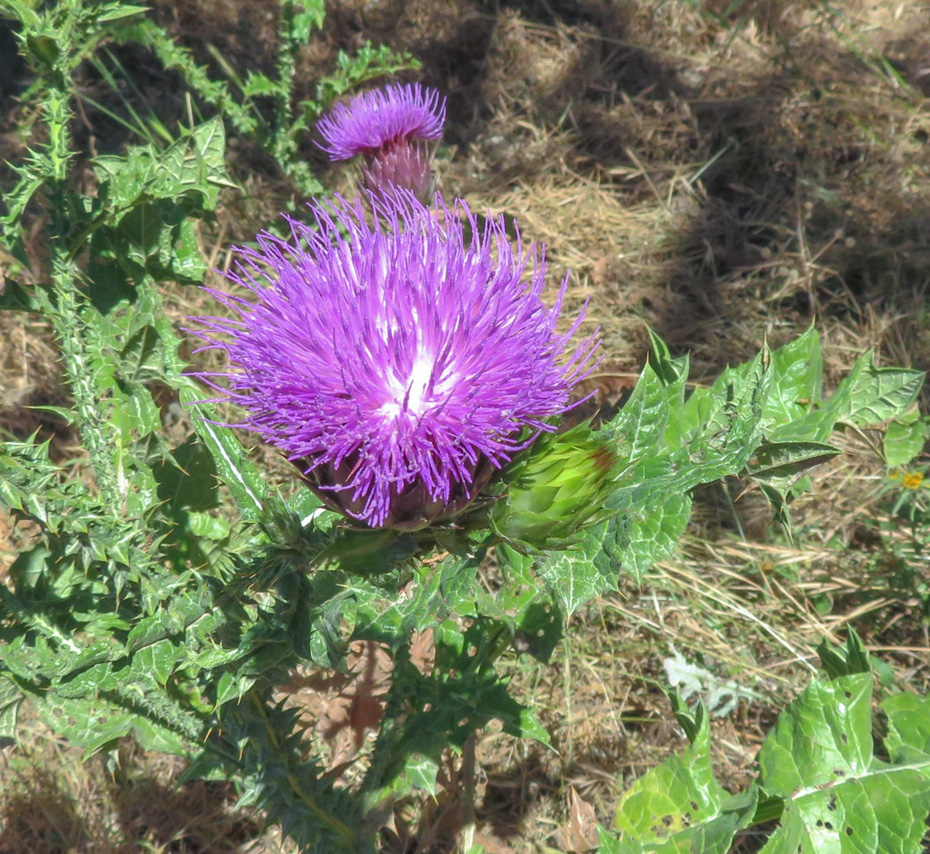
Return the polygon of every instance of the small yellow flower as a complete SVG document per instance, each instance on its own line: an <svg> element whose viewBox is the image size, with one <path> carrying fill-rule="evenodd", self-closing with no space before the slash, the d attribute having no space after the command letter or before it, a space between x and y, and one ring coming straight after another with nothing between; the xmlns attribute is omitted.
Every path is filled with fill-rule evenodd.
<svg viewBox="0 0 930 854"><path fill-rule="evenodd" d="M924 479L924 475L918 471L904 475L901 482L903 488L914 490L918 489L921 485Z"/></svg>

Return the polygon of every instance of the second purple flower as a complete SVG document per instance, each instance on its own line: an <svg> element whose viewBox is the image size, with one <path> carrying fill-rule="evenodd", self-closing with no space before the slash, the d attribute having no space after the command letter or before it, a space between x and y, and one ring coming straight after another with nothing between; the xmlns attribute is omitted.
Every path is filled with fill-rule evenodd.
<svg viewBox="0 0 930 854"><path fill-rule="evenodd" d="M416 84L393 84L357 96L346 105L339 104L317 124L324 141L322 147L333 160L347 160L359 155L363 156L362 176L366 187L372 192L389 191L393 188L409 189L424 203L432 196L434 183L430 166L429 142L441 139L445 120L445 101L436 90Z"/></svg>

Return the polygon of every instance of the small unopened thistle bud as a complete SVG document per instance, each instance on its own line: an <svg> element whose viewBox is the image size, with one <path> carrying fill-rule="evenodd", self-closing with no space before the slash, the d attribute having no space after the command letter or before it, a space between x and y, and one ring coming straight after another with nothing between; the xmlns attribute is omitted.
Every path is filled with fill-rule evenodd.
<svg viewBox="0 0 930 854"><path fill-rule="evenodd" d="M521 549L533 551L568 546L574 535L585 527L600 521L604 511L603 505L622 468L613 452L604 441L596 437L587 424L581 424L561 434L542 435L525 454L509 467L503 479L508 490L492 507L490 512L493 528L508 542Z"/></svg>
<svg viewBox="0 0 930 854"><path fill-rule="evenodd" d="M372 192L383 192L398 188L410 190L423 204L431 201L435 184L431 169L429 141L441 139L445 120L445 101L436 90L413 84L403 85L395 84L357 96L347 105L340 104L317 124L325 143L320 146L334 160L347 160L359 155L363 157L362 176L365 187Z"/></svg>

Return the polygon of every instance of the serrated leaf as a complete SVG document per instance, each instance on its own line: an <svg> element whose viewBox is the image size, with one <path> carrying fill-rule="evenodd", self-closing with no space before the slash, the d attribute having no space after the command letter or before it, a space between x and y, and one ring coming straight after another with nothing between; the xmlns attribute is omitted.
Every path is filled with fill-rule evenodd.
<svg viewBox="0 0 930 854"><path fill-rule="evenodd" d="M23 700L22 690L5 674L0 674L0 739L15 739L17 735L18 712Z"/></svg>
<svg viewBox="0 0 930 854"><path fill-rule="evenodd" d="M405 761L395 783L397 792L425 791L429 795L435 795L437 777L440 765L437 759L413 752Z"/></svg>
<svg viewBox="0 0 930 854"><path fill-rule="evenodd" d="M144 750L170 754L178 756L188 756L192 748L190 741L166 726L161 725L151 719L136 715L132 722L132 733L135 739Z"/></svg>
<svg viewBox="0 0 930 854"><path fill-rule="evenodd" d="M96 22L100 23L124 19L124 18L139 14L145 14L150 11L148 7L140 5L134 5L122 2L118 2L106 7L94 11L93 16Z"/></svg>
<svg viewBox="0 0 930 854"><path fill-rule="evenodd" d="M27 1L23 0L0 0L0 14L6 17L12 18L21 22L26 30L35 29L41 26L42 20Z"/></svg>
<svg viewBox="0 0 930 854"><path fill-rule="evenodd" d="M622 834L611 841L605 830L601 832L602 851L633 852L701 852L705 854L727 854L736 832L750 823L755 810L757 793L752 789L737 796L730 796L715 779L710 756L709 726L706 714L701 713L693 743L680 755L672 756L656 768L651 769L624 794L616 810L614 826Z"/></svg>
<svg viewBox="0 0 930 854"><path fill-rule="evenodd" d="M45 65L50 70L60 55L61 49L56 38L52 35L41 33L27 33L25 41L28 59L33 60L31 64L40 66Z"/></svg>
<svg viewBox="0 0 930 854"><path fill-rule="evenodd" d="M543 663L548 663L556 647L563 636L564 617L556 604L545 600L530 602L515 618L515 646L520 651L525 651Z"/></svg>
<svg viewBox="0 0 930 854"><path fill-rule="evenodd" d="M180 401L191 413L195 429L200 439L212 455L218 474L231 493L243 517L251 521L258 520L265 508L265 504L271 497L268 485L239 443L230 429L217 423L212 407L202 401L197 391L191 387L186 386L180 389Z"/></svg>
<svg viewBox="0 0 930 854"><path fill-rule="evenodd" d="M647 327L650 344L650 364L657 375L667 387L676 387L679 383L683 384L687 380L689 373L689 356L685 356L673 359L666 344L651 328Z"/></svg>
<svg viewBox="0 0 930 854"><path fill-rule="evenodd" d="M769 437L770 441L826 441L837 423L847 423L861 427L875 424L902 416L912 405L923 383L924 375L917 371L895 368L878 368L870 351L860 358L827 401L807 414L773 430Z"/></svg>
<svg viewBox="0 0 930 854"><path fill-rule="evenodd" d="M132 660L132 669L153 679L160 685L164 686L177 665L185 656L175 643L168 639L163 639L137 650Z"/></svg>
<svg viewBox="0 0 930 854"><path fill-rule="evenodd" d="M754 479L767 482L785 482L800 476L810 468L827 461L840 453L839 449L826 444L814 442L766 442L757 447L745 470L745 475Z"/></svg>
<svg viewBox="0 0 930 854"><path fill-rule="evenodd" d="M398 53L387 45L373 46L370 41L366 41L352 55L341 50L337 55L335 72L323 76L317 83L315 99L301 102L304 122L311 122L333 101L353 88L367 81L406 70L419 68L419 61L411 54L406 52Z"/></svg>
<svg viewBox="0 0 930 854"><path fill-rule="evenodd" d="M686 385L689 373L689 356L685 356L673 359L666 345L654 332L651 328L647 328L650 339L650 348L649 363L665 387L665 395L669 408L670 415L667 419L666 432L666 441L669 448L677 448L681 446L682 438L681 432L682 426L678 415L684 404Z"/></svg>
<svg viewBox="0 0 930 854"><path fill-rule="evenodd" d="M824 443L795 441L797 442L766 442L759 446L741 474L756 481L775 509L778 517L787 522L786 507L797 495L808 487L807 471L841 453L838 449Z"/></svg>
<svg viewBox="0 0 930 854"><path fill-rule="evenodd" d="M243 93L246 97L265 96L275 95L281 87L279 83L275 82L265 75L250 69L243 84Z"/></svg>
<svg viewBox="0 0 930 854"><path fill-rule="evenodd" d="M533 569L534 559L506 545L502 544L496 547L497 562L503 577L502 586L494 591L479 590L476 597L478 613L507 625L513 635L513 646L520 653L527 653L546 664L563 635L564 618L559 607L549 592L541 589Z"/></svg>
<svg viewBox="0 0 930 854"><path fill-rule="evenodd" d="M782 713L759 753L760 789L786 802L781 824L762 851L771 853L787 851L814 854L825 851L846 852L880 851L890 854L918 851L930 809L930 759L926 758L901 764L892 757L892 763L883 762L873 755L871 713L872 676L868 672L839 677L828 682L815 681Z"/></svg>
<svg viewBox="0 0 930 854"><path fill-rule="evenodd" d="M812 325L802 335L785 345L772 351L773 377L772 388L765 407L764 418L767 429L777 428L807 414L820 403L822 396L823 362L819 335Z"/></svg>
<svg viewBox="0 0 930 854"><path fill-rule="evenodd" d="M867 674L871 672L870 662L868 653L855 630L849 629L844 647L837 647L824 639L816 649L821 661L821 666L827 677L831 679L856 674Z"/></svg>
<svg viewBox="0 0 930 854"><path fill-rule="evenodd" d="M228 672L223 672L216 684L216 708L233 700L239 700L252 688L256 681L256 676L238 675Z"/></svg>
<svg viewBox="0 0 930 854"><path fill-rule="evenodd" d="M863 357L863 369L856 376L851 390L849 403L838 419L861 427L875 424L904 415L913 404L923 384L925 375L922 371L892 367L879 367L875 365L872 353Z"/></svg>
<svg viewBox="0 0 930 854"><path fill-rule="evenodd" d="M157 493L159 500L165 502L175 512L182 510L208 510L218 505L218 475L213 457L205 445L195 435L172 451L173 461L165 460L153 468L153 474L158 485Z"/></svg>
<svg viewBox="0 0 930 854"><path fill-rule="evenodd" d="M219 188L235 186L229 180L225 165L225 131L221 117L214 117L188 131L166 149L157 149L151 146L133 146L123 156L108 155L94 158L94 169L102 186L103 202L113 224L119 222L123 214L141 204L160 200L175 201L189 193L198 198L210 209L216 206ZM152 208L152 215L157 215L157 209Z"/></svg>
<svg viewBox="0 0 930 854"><path fill-rule="evenodd" d="M884 441L884 453L886 464L891 467L905 467L922 452L930 434L930 419L921 416L918 409L914 408L889 424L885 432Z"/></svg>
<svg viewBox="0 0 930 854"><path fill-rule="evenodd" d="M667 386L650 365L646 364L633 391L616 418L599 432L619 444L620 452L630 460L637 460L646 455L655 455L665 450L666 427L669 421L669 404Z"/></svg>
<svg viewBox="0 0 930 854"><path fill-rule="evenodd" d="M888 730L883 741L892 763L908 764L912 763L924 769L923 773L930 773L924 764L930 759L930 697L925 696L921 697L906 691L886 698L881 707L888 720Z"/></svg>
<svg viewBox="0 0 930 854"><path fill-rule="evenodd" d="M610 557L611 540L616 540L616 531L606 522L584 531L576 546L570 549L551 553L541 560L537 573L548 585L553 596L560 604L565 615L569 616L580 606L616 586L620 570L620 564Z"/></svg>
<svg viewBox="0 0 930 854"><path fill-rule="evenodd" d="M74 744L85 749L85 754L90 755L132 732L134 714L101 698L62 699L56 694L47 694L33 701L40 716L47 725Z"/></svg>
<svg viewBox="0 0 930 854"><path fill-rule="evenodd" d="M18 178L15 186L4 194L3 200L7 213L0 219L3 237L14 256L25 262L25 255L22 245L22 221L25 211L32 199L54 174L54 168L47 152L43 150L27 150L24 162L20 165L9 165Z"/></svg>
<svg viewBox="0 0 930 854"><path fill-rule="evenodd" d="M287 0L288 6L297 6L289 22L289 36L295 43L303 44L308 41L313 30L321 28L325 20L325 4L319 0L301 0L300 4L294 4Z"/></svg>
<svg viewBox="0 0 930 854"><path fill-rule="evenodd" d="M386 643L393 651L406 644L414 631L422 632L446 620L450 614L463 612L474 613L475 580L482 555L455 556L450 554L433 567L423 565L413 568L413 583L408 596L379 596L374 588L365 589L361 584L355 583L355 594L359 606L354 637Z"/></svg>
<svg viewBox="0 0 930 854"><path fill-rule="evenodd" d="M388 529L344 529L330 546L324 549L317 558L320 568L337 569L353 575L374 575L390 572L411 559L420 549L419 544L411 535Z"/></svg>
<svg viewBox="0 0 930 854"><path fill-rule="evenodd" d="M604 430L604 435L617 435L642 452L615 481L614 491L605 502L605 509L615 517L604 526L587 532L578 550L563 559L548 557L542 568L557 594L562 596L560 575L573 580L567 589L572 593L572 607L576 607L586 596L599 594L613 581L620 565L639 575L655 561L668 554L681 535L690 515L690 489L739 471L746 465L763 437L763 414L772 382L772 362L767 349L752 361L726 372L710 389L698 389L681 410L670 407L668 393L677 398L683 365L662 367L674 386L661 390L659 374L644 372L644 390L628 419L622 411ZM668 435L678 436L689 443L684 447L664 450ZM591 536L599 537L603 556L598 563L591 563L597 552L591 545ZM667 428L655 429L665 416L650 414L653 408L668 415ZM644 444L646 437L652 437L653 445ZM655 407L646 406L646 400L654 401Z"/></svg>
<svg viewBox="0 0 930 854"><path fill-rule="evenodd" d="M628 532L629 543L618 557L621 566L637 580L641 580L652 565L672 554L687 527L691 514L692 501L687 493L674 492L666 494L630 521Z"/></svg>
<svg viewBox="0 0 930 854"><path fill-rule="evenodd" d="M709 388L697 388L686 401L680 415L682 434L699 455L704 445L715 450L724 438L749 437L763 433L763 415L767 406L774 377L773 362L770 351L765 348L755 359L733 368L726 369Z"/></svg>

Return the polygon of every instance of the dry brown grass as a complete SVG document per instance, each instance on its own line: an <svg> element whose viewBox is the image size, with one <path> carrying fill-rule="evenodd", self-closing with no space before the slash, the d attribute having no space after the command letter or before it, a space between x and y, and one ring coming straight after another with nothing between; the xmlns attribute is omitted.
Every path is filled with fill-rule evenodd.
<svg viewBox="0 0 930 854"><path fill-rule="evenodd" d="M764 337L779 345L815 322L824 341L828 383L834 383L864 348L873 347L885 363L930 366L926 295L930 275L930 56L920 35L930 31L930 8L918 1L851 0L835 15L817 1L642 0L381 2L333 1L326 33L306 49L300 74L306 88L361 36L413 51L423 62L422 78L449 93L450 126L439 159L443 190L519 221L523 237L545 243L554 281L571 269L571 305L588 302L588 324L601 327L606 362L596 380L608 404L623 398L642 362L648 323L678 352L690 351L698 382L755 353ZM905 685L927 687L930 659L921 592L896 581L900 567L873 527L887 515L886 490L895 489L863 436L843 437L849 453L816 473L817 490L797 507L794 542L773 529L765 506L735 482L698 493L693 525L676 556L575 616L551 665L513 664L514 691L533 704L553 736L554 753L489 731L477 744L479 838L490 852L558 851L573 790L607 823L623 786L684 743L669 713L663 662L672 652L754 692L734 713L714 720L714 765L730 788L746 783L758 748L779 707L803 685L816 662L813 647L854 625ZM277 851L248 819L233 821L223 792L172 792L173 767L136 754L120 788L94 763L84 766L37 727L24 747L5 749L0 851L137 850L145 839L162 851ZM20 437L40 427L69 455L75 439L28 406L62 401L52 341L33 320L3 316L1 428ZM273 19L263 5L232 0L156 0L154 13L207 62L211 43L239 70L271 67ZM246 193L228 197L215 230L201 233L205 255L222 268L229 243L243 241L296 200L249 147L233 141L234 167ZM459 764L451 760L444 795L399 809L391 850L447 851L462 820ZM195 289L168 290L168 309L178 319L205 309ZM133 813L139 791L150 801L154 785L163 801L157 815ZM335 187L347 177L324 163L308 142L305 151ZM286 469L269 454L261 458L283 479ZM182 101L167 79L163 104ZM907 577L928 581L922 562ZM15 546L0 544L0 557L11 560ZM907 545L904 527L886 535Z"/></svg>
<svg viewBox="0 0 930 854"><path fill-rule="evenodd" d="M0 854L57 854L74 851L89 851L95 854L128 854L142 850L154 854L233 854L293 854L293 848L283 842L275 829L264 833L259 816L236 809L232 787L198 781L181 785L176 781L183 770L182 763L173 757L145 754L127 740L115 751L82 762L81 752L65 745L40 722L26 716L21 722L23 737L17 748L5 747L0 755L0 778L3 787L0 802Z"/></svg>

